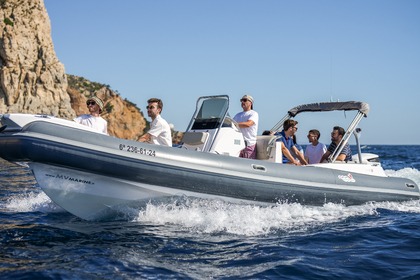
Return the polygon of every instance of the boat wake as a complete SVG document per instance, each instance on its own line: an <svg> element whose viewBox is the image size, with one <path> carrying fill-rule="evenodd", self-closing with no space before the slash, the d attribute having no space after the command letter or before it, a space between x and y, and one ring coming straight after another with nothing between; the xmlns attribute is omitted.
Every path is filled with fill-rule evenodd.
<svg viewBox="0 0 420 280"><path fill-rule="evenodd" d="M350 218L379 215L379 209L386 209L394 211L411 212L420 213L420 200L399 203L394 202L369 203L364 205L350 206L328 203L321 207L313 206L306 206L299 204L279 204L269 207L265 207L253 205L238 205L214 200L186 199L182 202L178 201L172 203L156 205L148 204L144 210L139 210L133 221L156 225L171 224L179 225L187 231L202 233L224 233L238 235L254 236L285 232L303 232L329 224L338 223Z"/></svg>

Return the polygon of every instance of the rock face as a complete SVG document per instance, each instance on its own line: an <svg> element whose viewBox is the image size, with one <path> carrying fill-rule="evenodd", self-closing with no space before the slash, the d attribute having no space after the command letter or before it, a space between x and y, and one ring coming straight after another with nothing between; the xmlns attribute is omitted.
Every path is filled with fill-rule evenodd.
<svg viewBox="0 0 420 280"><path fill-rule="evenodd" d="M135 104L123 99L107 86L92 82L77 76L66 75L64 67L56 56L51 36L51 28L49 18L43 0L0 0L0 93L0 113L31 113L52 115L68 119L72 119L78 115L88 112L86 105L87 98L93 95L100 97L106 105L103 116L108 122L108 130L110 135L122 138L136 140L141 136L148 125L143 115Z"/></svg>
<svg viewBox="0 0 420 280"><path fill-rule="evenodd" d="M60 63L56 56L51 37L51 30L49 18L42 0L0 0L0 27L1 31L0 46L0 112L5 113L10 112L39 113L71 118L76 115L70 104L70 98L67 92L67 81L63 64Z"/></svg>

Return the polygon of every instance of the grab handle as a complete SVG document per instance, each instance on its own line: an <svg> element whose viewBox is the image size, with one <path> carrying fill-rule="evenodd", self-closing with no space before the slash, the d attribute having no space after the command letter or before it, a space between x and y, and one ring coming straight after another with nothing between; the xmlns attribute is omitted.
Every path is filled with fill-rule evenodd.
<svg viewBox="0 0 420 280"><path fill-rule="evenodd" d="M263 171L264 171L265 173L266 169L264 166L260 165L252 164L252 166L254 170Z"/></svg>

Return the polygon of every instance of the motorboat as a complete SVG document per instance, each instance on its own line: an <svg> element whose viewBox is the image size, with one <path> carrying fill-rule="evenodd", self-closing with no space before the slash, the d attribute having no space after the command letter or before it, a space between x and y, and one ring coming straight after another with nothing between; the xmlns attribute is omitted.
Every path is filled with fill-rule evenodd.
<svg viewBox="0 0 420 280"><path fill-rule="evenodd" d="M229 114L229 95L198 97L195 111L178 147L168 147L117 138L96 132L90 128L68 120L46 115L26 114L2 114L0 121L0 157L8 161L27 165L31 169L40 188L59 206L82 219L91 220L103 219L123 205L157 203L180 196L222 200L237 203L272 205L278 203L298 203L308 205L323 205L327 203L339 203L347 205L361 204L373 201L402 201L420 199L419 185L406 178L389 177L385 173L376 154L362 154L357 134L359 122L368 115L369 105L363 102L326 102L307 104L293 107L271 130L280 131L284 120L295 117L302 112L355 111L356 115L334 154L324 163L301 166L282 164L281 144L275 135L259 135L257 141L257 159L240 158L239 153L245 146L243 137L237 124ZM340 163L336 160L339 152L354 134L359 148L352 161Z"/></svg>

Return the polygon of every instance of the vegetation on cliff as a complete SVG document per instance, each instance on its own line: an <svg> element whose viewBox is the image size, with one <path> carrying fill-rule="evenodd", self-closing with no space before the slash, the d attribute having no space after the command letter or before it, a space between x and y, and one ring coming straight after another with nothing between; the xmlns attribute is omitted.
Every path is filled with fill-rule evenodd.
<svg viewBox="0 0 420 280"><path fill-rule="evenodd" d="M108 85L90 81L83 77L67 74L67 80L68 84L67 93L69 94L72 108L76 113L76 115L87 113L86 102L87 99L92 96L97 96L103 100L105 105L104 111L101 116L108 121L108 130L110 135L125 139L136 140L148 129L149 125L142 112L136 105L126 99L122 99L119 93L115 91Z"/></svg>

